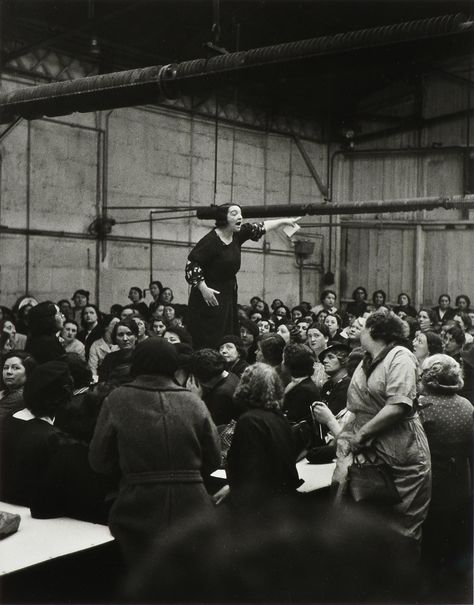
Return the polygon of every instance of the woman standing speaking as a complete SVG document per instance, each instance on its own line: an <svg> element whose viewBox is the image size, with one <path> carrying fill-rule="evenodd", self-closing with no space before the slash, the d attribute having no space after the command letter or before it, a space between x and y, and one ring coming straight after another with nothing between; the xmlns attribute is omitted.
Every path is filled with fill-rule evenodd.
<svg viewBox="0 0 474 605"><path fill-rule="evenodd" d="M264 234L281 226L295 226L295 219L286 218L270 220L258 223L243 223L241 207L235 204L224 204L217 207L215 227L198 242L190 253L186 267L186 280L192 287L189 300L189 326L195 348L215 347L221 337L227 334L238 334L237 306L237 284L236 277L241 265L241 245L248 240L258 241Z"/></svg>

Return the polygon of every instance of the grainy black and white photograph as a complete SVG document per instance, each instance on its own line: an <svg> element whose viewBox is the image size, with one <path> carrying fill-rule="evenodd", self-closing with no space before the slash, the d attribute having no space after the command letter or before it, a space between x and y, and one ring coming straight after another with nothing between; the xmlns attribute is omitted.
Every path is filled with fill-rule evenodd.
<svg viewBox="0 0 474 605"><path fill-rule="evenodd" d="M458 605L473 604L474 251L474 0L0 0L0 604L5 605L225 604Z"/></svg>

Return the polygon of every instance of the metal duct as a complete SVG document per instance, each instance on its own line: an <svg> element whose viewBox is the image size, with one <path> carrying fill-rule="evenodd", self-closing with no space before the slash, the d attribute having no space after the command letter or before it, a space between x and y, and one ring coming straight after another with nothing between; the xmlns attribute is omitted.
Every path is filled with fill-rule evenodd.
<svg viewBox="0 0 474 605"><path fill-rule="evenodd" d="M163 66L155 66L20 89L0 96L0 123L8 123L20 116L31 120L45 115L54 116L79 111L83 112L123 107L156 102L165 98L176 98L191 91L198 86L203 88L221 81L225 75L266 66L291 62L306 58L352 51L365 48L377 47L417 40L461 33L473 27L462 14L437 17L361 30L233 53L206 59L200 59Z"/></svg>
<svg viewBox="0 0 474 605"><path fill-rule="evenodd" d="M375 201L358 201L343 203L302 204L254 206L242 207L242 214L244 218L269 218L314 215L369 214L378 214L403 211L412 211L424 209L431 210L438 208L451 209L469 209L474 208L474 194L464 196L440 197L430 197ZM215 220L217 206L197 207L197 219Z"/></svg>

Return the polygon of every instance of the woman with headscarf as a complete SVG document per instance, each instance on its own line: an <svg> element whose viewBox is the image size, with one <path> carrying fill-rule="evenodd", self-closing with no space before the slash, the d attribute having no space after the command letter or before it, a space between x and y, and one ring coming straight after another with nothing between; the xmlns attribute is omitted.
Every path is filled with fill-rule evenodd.
<svg viewBox="0 0 474 605"><path fill-rule="evenodd" d="M110 513L109 524L112 533L118 541L128 565L136 564L156 538L172 526L181 522L191 515L199 515L212 510L212 503L203 484L203 477L220 465L220 446L216 428L205 405L198 396L173 382L173 376L178 366L178 354L174 346L162 339L151 338L138 345L134 353L131 368L132 382L116 389L104 401L90 447L90 460L94 469L102 473L119 473L121 477L120 491Z"/></svg>
<svg viewBox="0 0 474 605"><path fill-rule="evenodd" d="M195 348L215 347L219 339L226 334L238 334L237 299L237 285L236 276L241 266L241 246L248 240L258 241L264 234L281 226L295 224L294 219L279 219L269 220L259 223L242 223L242 209L237 204L223 204L217 208L215 228L201 239L189 254L186 269L186 281L192 286L189 301L189 325Z"/></svg>

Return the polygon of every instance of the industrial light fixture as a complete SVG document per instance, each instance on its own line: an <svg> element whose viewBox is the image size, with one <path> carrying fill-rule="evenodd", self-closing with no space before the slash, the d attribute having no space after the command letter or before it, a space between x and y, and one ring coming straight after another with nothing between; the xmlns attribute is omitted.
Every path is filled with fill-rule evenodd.
<svg viewBox="0 0 474 605"><path fill-rule="evenodd" d="M100 41L97 35L93 34L91 37L89 46L89 50L90 54L96 57L98 57L101 53Z"/></svg>

